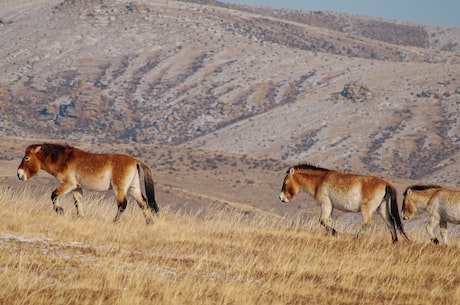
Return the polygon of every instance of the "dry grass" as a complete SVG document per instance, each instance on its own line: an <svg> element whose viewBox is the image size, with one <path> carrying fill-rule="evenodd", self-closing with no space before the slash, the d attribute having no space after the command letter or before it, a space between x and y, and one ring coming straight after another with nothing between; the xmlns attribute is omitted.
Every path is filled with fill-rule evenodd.
<svg viewBox="0 0 460 305"><path fill-rule="evenodd" d="M133 203L117 224L111 222L116 210L113 201L96 194L87 194L86 215L85 219L77 219L70 198L62 202L67 212L62 216L55 215L51 208L49 189L25 186L19 189L0 187L0 248L0 276L2 283L0 290L0 303L5 304L224 304L456 304L460 298L460 267L457 262L460 252L458 246L442 247L429 244L425 238L411 243L401 242L392 246L388 232L372 234L356 240L351 235L342 234L337 238L326 236L315 221L292 226L286 219L277 219L266 216L248 219L246 214L202 210L188 215L163 209L152 226L146 226L142 214Z"/></svg>

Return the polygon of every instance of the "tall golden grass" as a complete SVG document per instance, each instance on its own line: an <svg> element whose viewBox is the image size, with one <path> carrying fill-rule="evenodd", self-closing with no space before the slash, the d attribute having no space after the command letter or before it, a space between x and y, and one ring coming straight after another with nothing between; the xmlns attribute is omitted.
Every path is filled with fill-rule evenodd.
<svg viewBox="0 0 460 305"><path fill-rule="evenodd" d="M434 246L416 232L409 232L415 241L392 244L388 231L373 230L371 234L355 239L352 234L343 233L336 237L327 236L315 221L293 223L287 219L264 216L248 218L247 214L217 210L202 210L186 214L164 207L152 226L146 226L141 212L132 201L119 223L111 223L117 209L113 200L102 195L86 193L86 217L78 220L70 196L62 202L66 211L63 216L56 215L51 208L50 193L52 189L24 185L20 188L0 187L0 304L7 304L197 304L458 304L460 297L460 252L454 241L450 247Z"/></svg>

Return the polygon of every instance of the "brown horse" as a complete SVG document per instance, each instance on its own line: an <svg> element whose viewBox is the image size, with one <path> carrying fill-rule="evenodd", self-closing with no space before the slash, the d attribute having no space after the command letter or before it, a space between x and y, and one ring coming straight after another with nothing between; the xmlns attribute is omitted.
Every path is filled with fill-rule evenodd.
<svg viewBox="0 0 460 305"><path fill-rule="evenodd" d="M405 190L402 209L402 215L404 219L409 219L413 217L418 208L425 209L431 216L430 222L427 224L426 229L433 243L440 244L434 233L434 229L439 225L441 236L445 245L447 245L447 223L460 224L460 191L446 188L435 185L415 185L409 187Z"/></svg>
<svg viewBox="0 0 460 305"><path fill-rule="evenodd" d="M62 214L64 209L58 204L58 197L72 191L78 216L83 216L81 201L84 189L95 191L106 191L113 188L117 200L118 208L114 221L118 220L127 205L127 193L129 192L134 198L144 214L147 224L152 223L152 211L157 213L159 209L155 199L152 171L146 163L123 154L93 154L73 147L56 144L46 143L31 145L26 149L25 154L18 168L17 174L19 179L24 181L33 177L42 169L53 176L60 182L60 186L52 193L51 197L54 209L57 213ZM140 182L141 167L144 174L145 188L147 200L142 193ZM147 203L150 209L147 208Z"/></svg>
<svg viewBox="0 0 460 305"><path fill-rule="evenodd" d="M332 225L332 219L331 215L334 208L347 212L361 212L363 220L363 230L369 226L373 213L378 209L381 215L391 232L393 243L398 240L396 229L398 230L406 240L409 240L404 230L398 209L396 189L389 183L377 177L342 173L310 165L310 163L289 168L284 179L281 191L279 197L282 202L288 202L294 198L300 191L304 191L313 196L321 205L321 210L320 223L329 231L335 234L336 232Z"/></svg>

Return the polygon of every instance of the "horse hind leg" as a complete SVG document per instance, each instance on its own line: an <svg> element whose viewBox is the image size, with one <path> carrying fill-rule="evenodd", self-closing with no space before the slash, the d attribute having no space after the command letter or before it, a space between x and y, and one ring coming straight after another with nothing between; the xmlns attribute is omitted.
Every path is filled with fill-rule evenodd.
<svg viewBox="0 0 460 305"><path fill-rule="evenodd" d="M362 225L360 229L356 235L356 238L358 238L363 235L367 232L370 226L372 216L370 212L363 208L362 211Z"/></svg>
<svg viewBox="0 0 460 305"><path fill-rule="evenodd" d="M394 243L398 241L397 233L396 229L396 225L395 221L391 215L387 205L386 205L384 201L380 206L379 209L380 214L387 226L390 230L392 237L392 242Z"/></svg>
<svg viewBox="0 0 460 305"><path fill-rule="evenodd" d="M115 216L113 221L116 222L120 219L122 213L126 210L127 204L127 199L125 195L118 195L117 193L117 202L118 208L116 216Z"/></svg>
<svg viewBox="0 0 460 305"><path fill-rule="evenodd" d="M152 213L151 211L148 207L147 201L145 197L142 193L139 187L131 187L129 190L130 193L134 198L141 209L145 218L146 222L146 224L150 224L153 222Z"/></svg>

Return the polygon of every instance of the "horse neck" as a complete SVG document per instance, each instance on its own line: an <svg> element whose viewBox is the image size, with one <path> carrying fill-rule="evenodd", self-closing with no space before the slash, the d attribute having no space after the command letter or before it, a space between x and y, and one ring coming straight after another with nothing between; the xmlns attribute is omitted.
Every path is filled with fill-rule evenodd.
<svg viewBox="0 0 460 305"><path fill-rule="evenodd" d="M299 175L299 180L300 180L298 184L300 185L302 190L310 194L311 195L315 196L319 184L323 181L325 176L327 173L327 171L309 170L303 170L296 173Z"/></svg>
<svg viewBox="0 0 460 305"><path fill-rule="evenodd" d="M41 154L42 155L38 155L37 157L40 162L40 169L52 175L54 175L51 166L49 165L52 165L47 163L50 163L46 161L46 157L45 156Z"/></svg>
<svg viewBox="0 0 460 305"><path fill-rule="evenodd" d="M40 162L40 169L54 176L56 176L57 172L57 168L59 168L63 162L61 158L59 158L55 161L53 161L49 151L43 152L44 151L37 153L37 157Z"/></svg>
<svg viewBox="0 0 460 305"><path fill-rule="evenodd" d="M416 198L415 198L418 203L418 207L424 209L426 209L428 203L435 193L436 192L440 189L437 188L434 188L425 190L421 191L418 191L414 192Z"/></svg>

